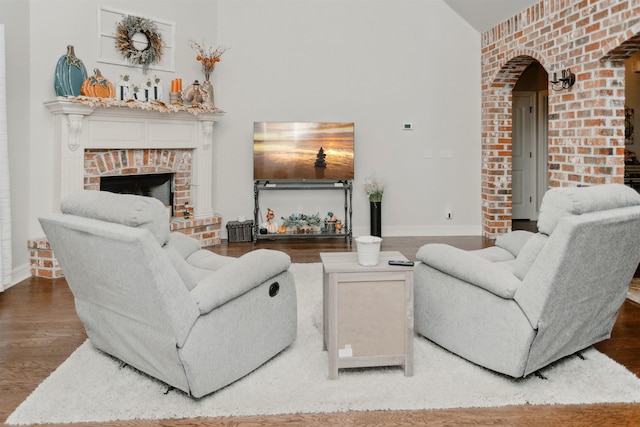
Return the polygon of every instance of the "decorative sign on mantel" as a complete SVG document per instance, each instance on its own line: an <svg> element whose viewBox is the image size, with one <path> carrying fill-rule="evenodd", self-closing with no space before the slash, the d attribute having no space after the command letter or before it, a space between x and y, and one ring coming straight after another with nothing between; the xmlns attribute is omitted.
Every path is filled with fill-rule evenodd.
<svg viewBox="0 0 640 427"><path fill-rule="evenodd" d="M92 107L126 107L134 109L150 111L165 112L169 113L174 112L187 112L195 115L207 113L224 113L224 111L216 107L210 107L204 104L187 106L182 104L167 104L159 100L151 101L143 101L131 99L122 101L112 98L99 98L82 96L74 97L59 97L73 102L83 104Z"/></svg>

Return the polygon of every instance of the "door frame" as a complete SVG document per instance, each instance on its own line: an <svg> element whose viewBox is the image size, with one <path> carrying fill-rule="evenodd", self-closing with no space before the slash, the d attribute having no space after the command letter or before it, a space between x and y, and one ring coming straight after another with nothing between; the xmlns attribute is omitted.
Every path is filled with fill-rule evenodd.
<svg viewBox="0 0 640 427"><path fill-rule="evenodd" d="M536 140L537 162L537 177L536 182L537 186L536 197L536 211L535 220L537 221L540 209L542 199L549 187L549 175L548 134L548 90L542 90L537 92L537 136Z"/></svg>

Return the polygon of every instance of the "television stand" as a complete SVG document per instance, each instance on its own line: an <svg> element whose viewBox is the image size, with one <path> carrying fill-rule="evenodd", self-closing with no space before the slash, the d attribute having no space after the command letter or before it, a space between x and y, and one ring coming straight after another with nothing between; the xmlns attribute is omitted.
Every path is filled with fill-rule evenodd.
<svg viewBox="0 0 640 427"><path fill-rule="evenodd" d="M353 184L351 180L308 180L298 181L256 180L254 183L254 224L253 243L256 244L258 240L267 239L273 240L278 239L315 238L345 238L350 245L352 242L352 198ZM260 234L259 201L259 195L261 191L272 191L275 190L338 190L344 192L344 221L342 230L339 232L333 232L323 231L298 233L288 231L284 233L276 233Z"/></svg>

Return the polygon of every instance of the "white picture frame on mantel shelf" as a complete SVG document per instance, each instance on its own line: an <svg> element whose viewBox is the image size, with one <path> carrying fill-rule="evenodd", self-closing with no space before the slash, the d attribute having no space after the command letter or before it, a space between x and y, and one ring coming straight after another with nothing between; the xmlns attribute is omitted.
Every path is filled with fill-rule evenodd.
<svg viewBox="0 0 640 427"><path fill-rule="evenodd" d="M156 63L150 64L148 68L152 70L175 72L175 22L168 21L141 15L137 13L102 6L98 6L97 19L97 28L98 32L97 43L97 62L139 68L143 69L141 65L132 65L116 47L115 41L116 37L117 25L127 16L134 16L147 19L153 21L156 25L163 41L163 50L162 59Z"/></svg>

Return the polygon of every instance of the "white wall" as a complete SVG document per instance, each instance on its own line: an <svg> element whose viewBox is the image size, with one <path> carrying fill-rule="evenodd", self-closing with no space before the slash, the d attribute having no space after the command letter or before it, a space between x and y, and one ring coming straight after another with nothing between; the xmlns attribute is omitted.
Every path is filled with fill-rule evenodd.
<svg viewBox="0 0 640 427"><path fill-rule="evenodd" d="M480 175L480 35L440 0L184 0L180 1L158 0L118 1L101 0L0 0L0 22L7 24L8 76L18 83L9 89L10 152L12 167L14 272L24 271L29 259L25 240L43 235L36 217L57 209L54 205L53 117L42 103L54 97L53 75L56 62L71 43L89 72L97 65L110 80L124 73L142 76L141 70L97 63L97 6L121 9L138 14L176 22L176 73L157 73L167 85L175 76L187 81L202 78L199 65L185 42L190 38L229 47L211 78L216 89L216 105L228 112L214 130L214 208L227 221L243 215L251 218L253 209L252 164L252 122L257 121L354 121L356 125L356 172L354 198L355 235L368 233L368 204L362 182L374 171L388 182L383 201L383 235L444 235L481 234ZM274 208L277 219L301 208L309 214L317 207L341 213L342 200L338 195L274 193L262 206ZM453 159L439 158L440 149L452 149ZM402 122L413 122L414 131L401 131ZM444 220L444 208L452 208L454 220ZM433 159L422 158L426 149L433 150Z"/></svg>
<svg viewBox="0 0 640 427"><path fill-rule="evenodd" d="M374 171L388 183L383 199L383 235L432 235L481 234L480 179L480 35L441 1L397 0L348 1L340 0L219 0L218 42L229 47L214 74L218 105L228 113L217 126L215 158L220 160L215 171L214 207L220 210L227 221L252 214L252 125L254 121L354 121L356 131L354 197L354 233L369 234L369 207L363 185L365 179ZM338 194L332 197L318 192L293 194L271 192L263 196L262 213L269 207L275 211L276 219L294 212L301 206L304 213L313 214L319 205L323 216L328 209L343 217L342 200ZM439 159L440 149L453 149L453 159ZM445 207L453 210L453 221L444 220ZM413 122L414 131L402 131L404 121ZM433 150L433 159L422 158L425 149Z"/></svg>
<svg viewBox="0 0 640 427"><path fill-rule="evenodd" d="M30 213L29 208L30 185L32 176L29 159L31 150L29 118L30 110L29 100L30 96L30 86L29 75L30 65L29 48L30 40L29 3L22 0L0 0L0 23L5 25L6 44L7 106L10 167L10 183L11 199L13 283L29 276L27 242L31 236L29 232Z"/></svg>

